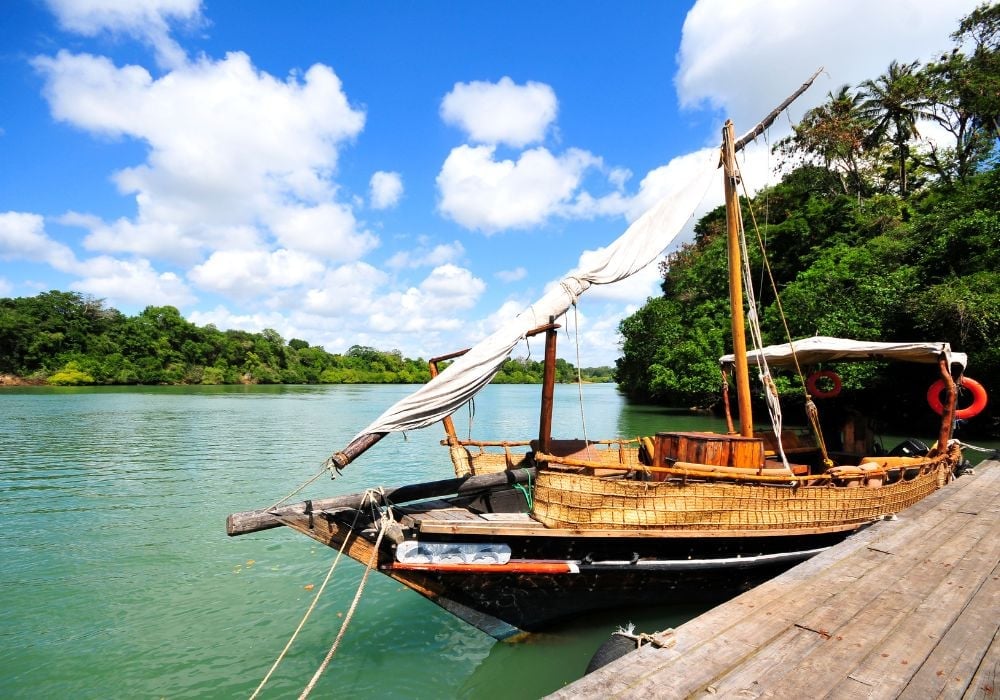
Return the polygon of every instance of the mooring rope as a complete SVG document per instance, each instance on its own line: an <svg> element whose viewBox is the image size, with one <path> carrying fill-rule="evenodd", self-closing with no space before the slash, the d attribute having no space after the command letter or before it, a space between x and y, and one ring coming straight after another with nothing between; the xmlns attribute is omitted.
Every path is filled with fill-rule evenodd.
<svg viewBox="0 0 1000 700"><path fill-rule="evenodd" d="M308 697L335 654L359 603L361 595L364 589L369 575L374 568L377 561L379 548L389 523L392 519L391 508L388 508L381 518L379 533L373 546L372 553L352 603L345 617L337 636L322 663L300 695L298 700L304 700Z"/></svg>
<svg viewBox="0 0 1000 700"><path fill-rule="evenodd" d="M249 699L255 700L284 658L316 606L321 596L328 584L336 568L347 545L348 538L345 538L325 578L313 598L311 603L291 637ZM354 530L361 512L360 508L356 513L350 529ZM368 498L367 492L364 500Z"/></svg>
<svg viewBox="0 0 1000 700"><path fill-rule="evenodd" d="M988 453L986 452L1000 453L1000 449L996 448L991 448L972 445L972 444L960 441L960 446L964 449L968 449L979 452Z"/></svg>

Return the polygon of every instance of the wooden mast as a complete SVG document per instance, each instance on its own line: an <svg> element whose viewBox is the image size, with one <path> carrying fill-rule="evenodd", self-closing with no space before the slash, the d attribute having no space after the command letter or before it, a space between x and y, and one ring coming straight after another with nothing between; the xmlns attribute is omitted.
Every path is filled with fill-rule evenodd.
<svg viewBox="0 0 1000 700"><path fill-rule="evenodd" d="M540 451L544 453L550 452L551 444L552 420L554 401L554 389L556 370L556 357L557 327L554 317L550 317L546 336L542 391L538 441Z"/></svg>
<svg viewBox="0 0 1000 700"><path fill-rule="evenodd" d="M736 186L738 181L734 142L735 142L734 126L731 120L727 120L723 130L723 146L722 159L724 175L726 212L727 216L727 239L729 270L729 279L733 349L735 360L735 376L741 437L753 437L753 423L751 407L743 305L741 249L740 250L739 200Z"/></svg>

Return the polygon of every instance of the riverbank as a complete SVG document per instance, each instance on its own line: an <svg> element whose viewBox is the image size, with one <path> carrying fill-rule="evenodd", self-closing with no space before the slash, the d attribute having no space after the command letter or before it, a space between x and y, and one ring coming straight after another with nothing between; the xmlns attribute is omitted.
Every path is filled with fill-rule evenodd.
<svg viewBox="0 0 1000 700"><path fill-rule="evenodd" d="M0 386L46 386L48 385L46 381L41 379L25 378L10 374L0 374Z"/></svg>

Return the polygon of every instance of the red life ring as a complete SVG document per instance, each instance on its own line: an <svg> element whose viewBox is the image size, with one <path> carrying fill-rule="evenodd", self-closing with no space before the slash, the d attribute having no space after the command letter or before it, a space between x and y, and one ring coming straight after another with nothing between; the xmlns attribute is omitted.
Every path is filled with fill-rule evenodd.
<svg viewBox="0 0 1000 700"><path fill-rule="evenodd" d="M972 404L965 408L956 410L955 418L965 420L977 416L987 405L988 397L985 388L977 381L968 377L962 377L959 386L968 389L974 398ZM927 400L929 405L937 414L941 414L945 411L939 395L945 388L945 383L943 379L939 379L928 389Z"/></svg>
<svg viewBox="0 0 1000 700"><path fill-rule="evenodd" d="M806 383L808 391L811 395L817 398L832 398L837 396L841 391L842 386L840 377L836 372L829 370L813 372L808 378ZM826 390L820 389L818 385L818 379L829 379L832 383L832 387Z"/></svg>

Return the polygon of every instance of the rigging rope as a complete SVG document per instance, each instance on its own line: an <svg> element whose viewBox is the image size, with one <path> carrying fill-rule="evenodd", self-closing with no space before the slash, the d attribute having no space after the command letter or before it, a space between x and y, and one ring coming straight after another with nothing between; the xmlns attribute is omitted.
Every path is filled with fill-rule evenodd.
<svg viewBox="0 0 1000 700"><path fill-rule="evenodd" d="M334 656L354 614L370 574L376 564L379 550L381 543L389 524L392 520L391 507L388 507L385 513L383 513L380 522L379 533L374 544L370 558L354 598L341 626L337 636L322 663L300 695L298 700L305 700L309 695Z"/></svg>
<svg viewBox="0 0 1000 700"><path fill-rule="evenodd" d="M1000 451L996 448L990 448L972 445L971 443L960 442L961 448L985 453L990 452L996 453L1000 453Z"/></svg>
<svg viewBox="0 0 1000 700"><path fill-rule="evenodd" d="M777 286L760 231L745 183L741 182L747 201L753 227L762 256L763 265L767 272L775 298L775 302L785 333L795 366L805 398L805 409L824 464L828 466L834 465L828 454L823 434L819 422L818 410L807 390L804 374L799 363L795 347L783 308ZM781 448L780 432L776 435L779 448ZM784 462L784 454L782 450L782 456Z"/></svg>
<svg viewBox="0 0 1000 700"><path fill-rule="evenodd" d="M577 380L582 428L585 444L588 456L590 447L587 431L584 409L583 385L580 354L580 343L579 324L576 301L573 302L576 350Z"/></svg>
<svg viewBox="0 0 1000 700"><path fill-rule="evenodd" d="M736 207L736 215L742 260L741 274L747 297L747 324L750 330L753 347L757 351L755 355L759 379L762 383L779 454L786 470L791 471L781 440L782 425L783 419L777 391L766 360L762 352L763 344L756 298L752 287L753 275L750 264L741 207ZM742 185L746 194L746 187L739 175L739 166L735 165L737 172L733 174Z"/></svg>
<svg viewBox="0 0 1000 700"><path fill-rule="evenodd" d="M324 462L320 471L315 475L303 483L291 492L279 500L266 510L272 510L282 504L317 480L317 479L328 471L333 463L331 457Z"/></svg>

